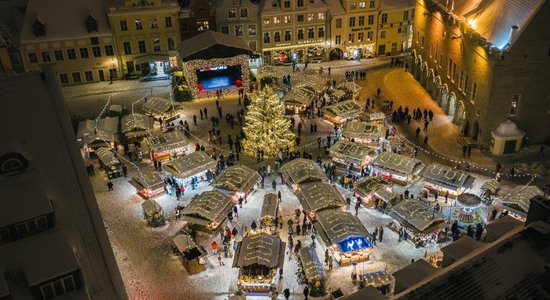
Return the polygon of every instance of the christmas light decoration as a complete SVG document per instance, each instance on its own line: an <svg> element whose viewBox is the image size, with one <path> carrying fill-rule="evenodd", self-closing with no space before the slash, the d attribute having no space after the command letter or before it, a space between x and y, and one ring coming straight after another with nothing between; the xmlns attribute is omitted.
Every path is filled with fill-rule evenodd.
<svg viewBox="0 0 550 300"><path fill-rule="evenodd" d="M277 95L270 89L265 89L265 91L257 93L253 98L245 118L246 123L243 129L246 136L242 143L244 151L250 155L256 155L259 151L263 151L263 155L267 157L272 157L278 154L279 149L293 148L295 137L294 133L290 131L290 121L284 118L283 111L283 107L280 103Z"/></svg>

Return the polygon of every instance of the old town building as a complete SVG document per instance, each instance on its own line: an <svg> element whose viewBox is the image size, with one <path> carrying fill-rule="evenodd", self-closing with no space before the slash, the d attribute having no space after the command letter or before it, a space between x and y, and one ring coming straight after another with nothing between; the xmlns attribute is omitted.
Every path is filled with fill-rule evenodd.
<svg viewBox="0 0 550 300"><path fill-rule="evenodd" d="M214 16L215 12L214 7L209 0L180 0L179 2L181 9L178 16L179 30L181 41L185 40L207 30L216 30L215 18Z"/></svg>
<svg viewBox="0 0 550 300"><path fill-rule="evenodd" d="M491 143L491 132L509 118L526 132L526 143L543 143L548 141L550 122L550 103L547 85L550 81L549 32L540 28L550 28L550 2L533 0L524 1L508 0L479 0L465 1L417 0L415 13L413 47L409 70L426 89L464 134L472 138L481 148L487 148Z"/></svg>
<svg viewBox="0 0 550 300"><path fill-rule="evenodd" d="M180 39L177 16L179 11L179 7L177 1L153 0L126 0L117 5L110 7L108 14L110 24L116 43L116 49L119 55L120 71L125 75L153 75L162 76L173 67L177 66L176 57L176 49Z"/></svg>

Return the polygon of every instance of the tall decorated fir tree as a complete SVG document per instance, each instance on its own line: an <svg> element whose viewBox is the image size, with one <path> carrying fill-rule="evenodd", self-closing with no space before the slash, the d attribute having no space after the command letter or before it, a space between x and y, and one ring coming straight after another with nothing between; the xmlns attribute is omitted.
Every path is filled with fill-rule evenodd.
<svg viewBox="0 0 550 300"><path fill-rule="evenodd" d="M266 89L263 91L259 91L253 99L248 108L248 111L245 117L245 125L243 129L246 137L242 142L245 152L250 155L256 155L259 150L263 150L265 156L277 156L279 149L286 149L287 146L292 149L294 145L295 135L290 129L290 121L284 117L284 111L283 107L280 103L277 95L270 89Z"/></svg>

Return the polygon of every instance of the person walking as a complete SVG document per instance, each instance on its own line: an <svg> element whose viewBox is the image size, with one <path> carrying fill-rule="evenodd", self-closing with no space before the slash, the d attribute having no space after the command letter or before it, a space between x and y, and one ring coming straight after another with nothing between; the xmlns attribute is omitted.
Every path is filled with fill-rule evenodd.
<svg viewBox="0 0 550 300"><path fill-rule="evenodd" d="M425 120L424 125L424 131L427 132L428 131L429 121L427 120Z"/></svg>
<svg viewBox="0 0 550 300"><path fill-rule="evenodd" d="M424 139L424 147L426 148L428 144L428 137L426 134L426 137Z"/></svg>
<svg viewBox="0 0 550 300"><path fill-rule="evenodd" d="M384 231L382 226L380 226L379 235L379 242L382 242L383 241L383 237Z"/></svg>
<svg viewBox="0 0 550 300"><path fill-rule="evenodd" d="M332 271L333 267L333 259L331 258L329 258L329 264L328 262L329 271Z"/></svg>
<svg viewBox="0 0 550 300"><path fill-rule="evenodd" d="M211 247L213 255L216 255L217 254L217 250L218 246L216 242L215 241L211 243Z"/></svg>
<svg viewBox="0 0 550 300"><path fill-rule="evenodd" d="M224 266L225 265L222 259L221 254L222 253L218 253L218 258L219 264L220 266Z"/></svg>
<svg viewBox="0 0 550 300"><path fill-rule="evenodd" d="M472 146L471 144L468 144L467 149L467 157L470 158Z"/></svg>
<svg viewBox="0 0 550 300"><path fill-rule="evenodd" d="M107 182L108 191L113 191L113 183L110 181Z"/></svg>
<svg viewBox="0 0 550 300"><path fill-rule="evenodd" d="M309 287L310 286L306 285L303 292L304 296L304 299L307 300L308 300L309 292Z"/></svg>
<svg viewBox="0 0 550 300"><path fill-rule="evenodd" d="M284 288L283 294L285 298L285 300L289 300L290 295L290 291L287 287L285 290Z"/></svg>
<svg viewBox="0 0 550 300"><path fill-rule="evenodd" d="M419 137L419 135L421 131L420 127L417 127L416 132L415 130L416 136L417 140Z"/></svg>

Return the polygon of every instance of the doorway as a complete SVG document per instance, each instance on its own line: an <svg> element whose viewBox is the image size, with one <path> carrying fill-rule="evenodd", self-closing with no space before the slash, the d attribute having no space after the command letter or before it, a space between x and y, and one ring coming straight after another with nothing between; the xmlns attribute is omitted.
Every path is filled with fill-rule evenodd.
<svg viewBox="0 0 550 300"><path fill-rule="evenodd" d="M98 73L99 81L105 81L105 77L104 70L98 70Z"/></svg>
<svg viewBox="0 0 550 300"><path fill-rule="evenodd" d="M447 115L453 120L455 115L456 109L456 96L452 91L449 96L448 111Z"/></svg>
<svg viewBox="0 0 550 300"><path fill-rule="evenodd" d="M165 74L164 67L164 63L161 61L156 61L155 63L156 67L156 71L158 76L161 76Z"/></svg>

